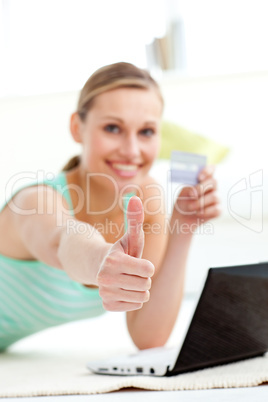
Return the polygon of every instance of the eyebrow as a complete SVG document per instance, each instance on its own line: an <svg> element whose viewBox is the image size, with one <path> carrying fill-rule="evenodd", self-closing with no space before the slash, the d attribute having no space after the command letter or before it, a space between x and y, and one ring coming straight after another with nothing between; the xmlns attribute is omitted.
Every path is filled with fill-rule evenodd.
<svg viewBox="0 0 268 402"><path fill-rule="evenodd" d="M114 116L105 116L101 119L103 120L107 120L111 119L116 120L122 123L124 123L124 119L123 121L121 118ZM144 123L146 125L149 124L147 125L152 124L156 124L156 121L148 121Z"/></svg>

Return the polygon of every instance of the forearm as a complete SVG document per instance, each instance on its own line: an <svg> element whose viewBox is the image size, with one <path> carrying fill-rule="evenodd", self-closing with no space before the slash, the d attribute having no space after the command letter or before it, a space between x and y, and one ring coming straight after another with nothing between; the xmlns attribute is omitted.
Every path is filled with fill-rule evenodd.
<svg viewBox="0 0 268 402"><path fill-rule="evenodd" d="M108 252L112 244L107 243L101 234L89 224L72 219L69 219L63 227L59 231L59 237L58 242L57 255L63 269L73 280L86 285L97 285L96 277L105 256Z"/></svg>
<svg viewBox="0 0 268 402"><path fill-rule="evenodd" d="M182 300L185 280L185 271L187 259L192 237L192 232L182 233L175 231L172 234L170 231L166 251L161 266L157 273L152 279L152 287L150 291L150 301L144 304L142 309L128 313L127 319L129 331L135 344L141 349L146 348L161 346L166 343L175 323ZM170 224L171 229L178 217L173 213Z"/></svg>
<svg viewBox="0 0 268 402"><path fill-rule="evenodd" d="M47 186L42 186L39 188L35 187L23 190L14 197L13 204L16 208L16 213L10 208L6 210L9 222L9 231L18 242L32 258L43 262L53 267L65 270L70 277L78 282L88 285L96 285L96 277L104 257L108 252L112 245L105 242L104 237L92 226L84 222L79 221L72 216L69 212L67 204L57 192ZM27 211L43 211L43 213L34 213L28 214Z"/></svg>

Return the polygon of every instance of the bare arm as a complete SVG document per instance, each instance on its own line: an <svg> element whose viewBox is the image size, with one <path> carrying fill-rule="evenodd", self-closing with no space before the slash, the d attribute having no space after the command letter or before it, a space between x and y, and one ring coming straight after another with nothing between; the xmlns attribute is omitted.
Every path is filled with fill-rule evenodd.
<svg viewBox="0 0 268 402"><path fill-rule="evenodd" d="M208 170L202 183L193 189L185 188L181 194L183 197L178 199L172 214L169 225L165 225L164 216L159 214L153 217L162 229L158 235L149 232L146 237L143 257L155 263L156 271L152 279L152 287L150 291L150 299L148 303L144 304L142 309L135 311L127 312L127 321L129 332L135 344L141 349L162 346L166 343L175 323L182 300L185 278L185 270L192 237L198 221L203 222L219 215L218 200L215 191L216 185L215 181L212 177L212 172ZM190 198L190 191L192 190L196 193L192 200ZM167 244L166 248L163 248L163 244ZM182 198L186 196L186 200Z"/></svg>
<svg viewBox="0 0 268 402"><path fill-rule="evenodd" d="M151 254L154 249L154 258L158 254L156 250L161 250L165 252L160 261L156 266L156 272L152 279L152 286L150 292L150 300L140 311L127 312L127 323L130 334L134 342L138 348L142 349L161 346L165 344L172 330L176 320L183 296L186 263L191 242L192 234L185 235L175 232L169 233L165 236L160 233L157 240L153 242L149 239L145 238L145 251L142 257L150 259ZM176 216L174 213L170 221L170 227L176 226ZM162 250L162 245L167 242L166 250Z"/></svg>
<svg viewBox="0 0 268 402"><path fill-rule="evenodd" d="M20 191L10 202L1 213L1 228L2 238L6 232L4 248L11 257L18 258L36 259L41 261L56 268L65 270L72 279L84 284L95 285L97 273L104 257L110 248L111 244L106 243L102 235L98 232L90 225L79 221L74 218L69 211L67 203L60 193L47 186L34 186Z"/></svg>
<svg viewBox="0 0 268 402"><path fill-rule="evenodd" d="M107 243L103 237L95 228L88 224L77 220L71 216L66 202L58 192L46 186L27 188L17 194L14 199L0 216L0 226L2 233L9 228L10 237L6 244L14 245L15 236L21 255L14 258L23 258L26 254L28 259L38 259L56 268L65 270L72 279L85 285L99 285L99 293L103 300L103 305L106 310L113 311L128 311L141 308L148 299L151 282L150 278L154 272L154 268L151 262L138 258L136 247L136 237L142 240L141 250L143 246L143 237L136 233L135 226L131 233L127 233L118 241L114 244ZM141 202L136 196L129 202L128 213L134 212L136 223L140 226L138 220L142 219L143 213L136 215L135 210L142 208Z"/></svg>

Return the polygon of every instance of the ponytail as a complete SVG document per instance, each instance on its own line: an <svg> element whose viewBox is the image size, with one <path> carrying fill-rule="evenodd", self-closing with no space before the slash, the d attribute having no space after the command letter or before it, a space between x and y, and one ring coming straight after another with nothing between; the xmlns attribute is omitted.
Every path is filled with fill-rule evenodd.
<svg viewBox="0 0 268 402"><path fill-rule="evenodd" d="M66 172L76 167L80 164L80 155L75 155L77 156L74 156L66 163L62 169L63 172Z"/></svg>

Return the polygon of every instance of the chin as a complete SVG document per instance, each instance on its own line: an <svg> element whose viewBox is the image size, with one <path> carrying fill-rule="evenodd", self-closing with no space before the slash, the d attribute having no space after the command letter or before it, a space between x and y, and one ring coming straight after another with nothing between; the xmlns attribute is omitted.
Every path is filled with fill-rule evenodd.
<svg viewBox="0 0 268 402"><path fill-rule="evenodd" d="M144 175L141 177L137 177L125 180L121 180L117 181L118 189L122 194L133 192L137 195L141 197L143 192L142 188L144 181L147 176L148 175Z"/></svg>

